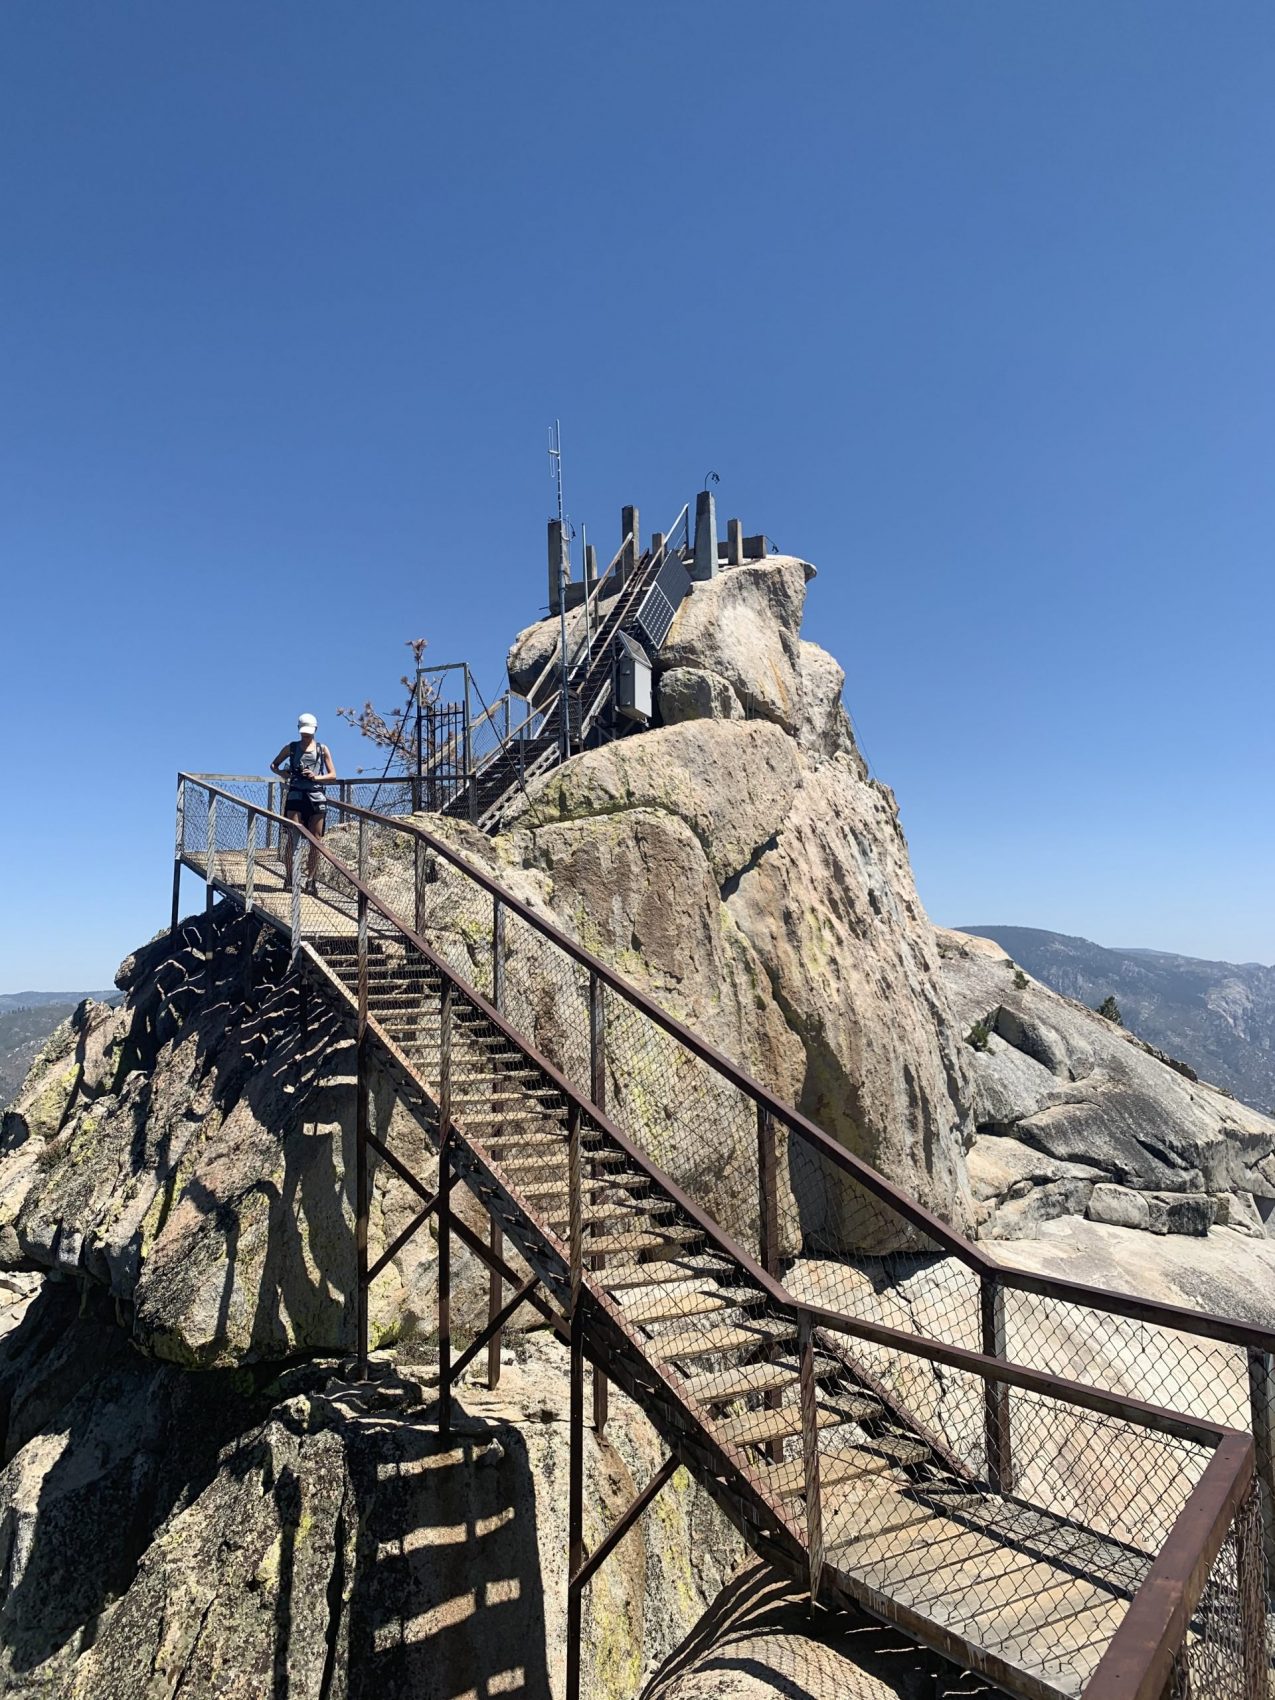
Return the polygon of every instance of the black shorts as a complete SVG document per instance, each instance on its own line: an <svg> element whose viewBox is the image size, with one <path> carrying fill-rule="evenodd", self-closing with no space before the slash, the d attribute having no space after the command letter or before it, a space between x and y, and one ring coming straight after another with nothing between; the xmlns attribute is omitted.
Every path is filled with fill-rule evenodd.
<svg viewBox="0 0 1275 1700"><path fill-rule="evenodd" d="M302 825L308 830L322 829L325 821L326 799L308 793L296 794L288 793L285 803L285 814L298 816Z"/></svg>

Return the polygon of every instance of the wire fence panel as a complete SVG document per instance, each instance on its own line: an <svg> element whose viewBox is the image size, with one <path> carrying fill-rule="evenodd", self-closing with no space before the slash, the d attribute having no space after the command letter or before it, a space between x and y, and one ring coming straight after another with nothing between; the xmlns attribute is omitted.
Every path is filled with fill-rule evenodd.
<svg viewBox="0 0 1275 1700"><path fill-rule="evenodd" d="M1188 1630L1174 1643L1180 1692L1257 1700L1269 1681L1259 1497L1249 1493L1205 1585L1200 1577L1255 1456L1252 1443L1130 1404L1129 1395L1200 1407L1229 1424L1246 1420L1250 1379L1268 1405L1269 1355L1249 1348L1021 1287L809 1126L422 833L337 800L322 848L268 810L271 781L240 781L242 794L183 782L180 851L189 865L313 950L425 1112L438 1144L563 1309L586 1303L591 1347L763 1553L803 1566L813 1595L864 1602L988 1675L1015 1671L1044 1691L1075 1694L1098 1667L1158 1556L1206 1538L1187 1516L1217 1446L1226 1491L1192 1574ZM1115 1392L1114 1402L1059 1380L1057 1371ZM1043 1366L1043 1376L1006 1369L1008 1360Z"/></svg>

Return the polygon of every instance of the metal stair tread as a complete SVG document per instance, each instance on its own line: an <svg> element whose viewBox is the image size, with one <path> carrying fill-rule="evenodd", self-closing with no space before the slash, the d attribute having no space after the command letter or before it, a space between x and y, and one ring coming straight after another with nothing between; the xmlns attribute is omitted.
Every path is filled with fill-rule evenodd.
<svg viewBox="0 0 1275 1700"><path fill-rule="evenodd" d="M689 1228L680 1228L657 1234L642 1234L598 1237L585 1242L585 1251L591 1255L609 1254L613 1252L638 1251L653 1253L667 1250L674 1255L688 1243L693 1243L703 1237L701 1230Z"/></svg>
<svg viewBox="0 0 1275 1700"><path fill-rule="evenodd" d="M719 1438L737 1446L753 1445L801 1434L802 1414L798 1402L775 1408L764 1407L719 1422L715 1429ZM822 1429L843 1426L879 1415L882 1407L876 1402L864 1400L861 1410L855 1410L853 1401L817 1407L817 1424Z"/></svg>
<svg viewBox="0 0 1275 1700"><path fill-rule="evenodd" d="M750 1291L741 1297L738 1292L725 1291L701 1286L701 1290L677 1294L662 1294L636 1304L629 1304L624 1307L625 1320L643 1327L650 1324L739 1309L758 1301L760 1296Z"/></svg>
<svg viewBox="0 0 1275 1700"><path fill-rule="evenodd" d="M825 1488L856 1479L884 1475L896 1466L893 1461L865 1448L856 1447L835 1452L821 1452L819 1458L820 1487ZM803 1497L806 1489L803 1458L796 1458L768 1467L762 1477L768 1489L781 1499Z"/></svg>
<svg viewBox="0 0 1275 1700"><path fill-rule="evenodd" d="M660 1362L688 1361L717 1352L724 1354L747 1349L757 1349L792 1340L792 1331L779 1324L768 1326L760 1322L713 1329L691 1330L654 1337L649 1343L651 1354Z"/></svg>
<svg viewBox="0 0 1275 1700"><path fill-rule="evenodd" d="M614 1292L630 1291L653 1286L665 1286L709 1279L726 1271L692 1264L682 1259L665 1259L654 1262L618 1262L609 1264L598 1274L598 1283L606 1290Z"/></svg>

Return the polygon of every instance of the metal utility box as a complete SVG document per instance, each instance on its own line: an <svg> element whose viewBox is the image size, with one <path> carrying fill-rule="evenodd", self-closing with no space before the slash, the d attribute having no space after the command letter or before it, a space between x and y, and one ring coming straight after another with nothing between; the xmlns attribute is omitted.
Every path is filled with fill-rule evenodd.
<svg viewBox="0 0 1275 1700"><path fill-rule="evenodd" d="M649 723L652 715L652 665L647 653L639 643L627 633L622 631L617 634L614 654L616 675L615 700L616 711L620 716L645 724Z"/></svg>

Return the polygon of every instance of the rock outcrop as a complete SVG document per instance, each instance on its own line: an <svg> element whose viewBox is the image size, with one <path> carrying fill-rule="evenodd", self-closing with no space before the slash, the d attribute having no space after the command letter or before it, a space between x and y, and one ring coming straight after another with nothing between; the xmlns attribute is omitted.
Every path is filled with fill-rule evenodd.
<svg viewBox="0 0 1275 1700"><path fill-rule="evenodd" d="M122 1008L86 1003L46 1048L18 1101L5 1113L0 1171L0 1268L45 1270L102 1284L119 1303L137 1344L158 1359L206 1369L301 1352L349 1351L354 1337L353 1160L354 1108L352 1039L330 1008L314 995L307 1024L282 940L224 906L131 956L121 969ZM389 1344L433 1327L434 1240L422 1233L396 1256L373 1292L371 1326L376 1344ZM373 1259L416 1212L412 1193L390 1171L377 1166L369 1231ZM428 1184L437 1167L427 1137L382 1082L377 1107L398 1149ZM483 1302L474 1276L472 1318Z"/></svg>
<svg viewBox="0 0 1275 1700"><path fill-rule="evenodd" d="M84 1305L75 1285L49 1283L19 1328L0 1345L0 1540L4 1585L0 1608L0 1688L16 1700L160 1700L218 1695L219 1700L449 1700L463 1692L561 1694L564 1679L567 1445L565 1353L546 1339L522 1339L509 1349L499 1389L461 1388L450 1441L435 1430L432 1362L380 1363L372 1385L351 1390L332 1361L192 1374L132 1351L105 1295ZM741 1543L709 1502L679 1475L595 1582L586 1628L585 1692L626 1698L689 1630L741 1556ZM604 1444L586 1441L586 1534L594 1545L661 1460L658 1438L617 1395Z"/></svg>
<svg viewBox="0 0 1275 1700"><path fill-rule="evenodd" d="M1275 1201L1275 1122L1205 1082L1082 1004L1058 995L1025 974L990 939L940 931L944 984L967 1038L977 1136L968 1157L981 1232L1002 1239L1034 1235L1045 1221L1066 1216L1157 1235L1205 1236L1215 1225L1247 1238L1263 1238Z"/></svg>
<svg viewBox="0 0 1275 1700"><path fill-rule="evenodd" d="M510 803L495 839L480 850L503 878L528 877L556 921L833 1135L959 1226L971 1219L963 1152L971 1133L967 1054L943 987L933 931L918 900L893 795L867 775L841 702L844 673L832 657L799 636L810 566L790 556L728 570L692 589L658 658L657 693L665 725L578 756ZM736 1152L726 1144L707 1158L728 1175ZM670 1108L661 1103L647 1120L654 1149L661 1150L654 1125ZM510 668L531 645L524 633Z"/></svg>

